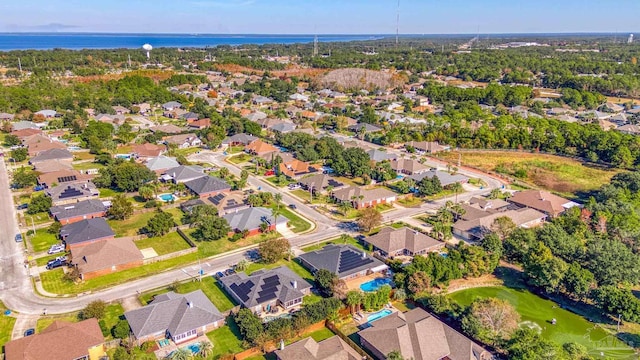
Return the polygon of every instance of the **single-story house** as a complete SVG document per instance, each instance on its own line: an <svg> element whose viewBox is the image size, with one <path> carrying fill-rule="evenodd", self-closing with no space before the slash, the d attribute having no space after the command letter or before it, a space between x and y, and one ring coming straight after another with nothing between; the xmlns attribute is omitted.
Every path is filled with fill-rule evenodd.
<svg viewBox="0 0 640 360"><path fill-rule="evenodd" d="M321 173L304 177L298 180L298 184L300 184L305 190L309 190L315 192L321 192L329 188L333 190L340 188L344 186L344 184L336 180L328 174Z"/></svg>
<svg viewBox="0 0 640 360"><path fill-rule="evenodd" d="M44 109L34 113L34 115L40 115L45 117L46 118L52 118L56 117L57 113L55 110L48 109Z"/></svg>
<svg viewBox="0 0 640 360"><path fill-rule="evenodd" d="M27 129L40 129L40 127L35 123L31 121L22 120L11 124L12 127L12 131L17 131Z"/></svg>
<svg viewBox="0 0 640 360"><path fill-rule="evenodd" d="M479 208L483 210L487 210L492 209L498 211L506 210L510 203L504 200L500 199L491 199L484 197L478 196L474 196L469 200L469 204L473 206L477 206Z"/></svg>
<svg viewBox="0 0 640 360"><path fill-rule="evenodd" d="M186 112L186 113L179 115L180 119L187 121L189 123L191 123L199 119L199 115L193 112Z"/></svg>
<svg viewBox="0 0 640 360"><path fill-rule="evenodd" d="M524 207L535 209L544 213L551 218L557 217L568 209L579 205L579 204L546 191L538 190L526 190L517 192L506 200L512 203Z"/></svg>
<svg viewBox="0 0 640 360"><path fill-rule="evenodd" d="M98 360L106 356L105 341L97 319L92 318L74 323L60 320L56 320L43 330L36 334L7 342L4 346L4 360L47 360L51 359L70 360L84 359L89 360Z"/></svg>
<svg viewBox="0 0 640 360"><path fill-rule="evenodd" d="M295 159L280 163L279 165L278 172L288 177L294 179L306 175L314 173L321 171L322 167L319 165L315 165Z"/></svg>
<svg viewBox="0 0 640 360"><path fill-rule="evenodd" d="M195 338L219 327L225 324L224 317L201 290L185 294L178 294L174 292L158 295L147 306L126 312L124 315L129 324L133 334L139 343L167 338L179 343Z"/></svg>
<svg viewBox="0 0 640 360"><path fill-rule="evenodd" d="M624 133L632 135L636 135L640 134L640 126L632 124L628 124L618 127L616 130Z"/></svg>
<svg viewBox="0 0 640 360"><path fill-rule="evenodd" d="M90 199L67 205L56 206L50 207L50 212L54 219L64 225L74 223L83 220L106 216L107 208L102 201L95 199Z"/></svg>
<svg viewBox="0 0 640 360"><path fill-rule="evenodd" d="M253 272L250 276L243 272L221 278L219 282L228 294L244 307L250 309L256 313L275 311L277 306L287 310L298 308L302 305L303 297L309 294L312 286L306 281L285 266L281 266L269 270L263 269Z"/></svg>
<svg viewBox="0 0 640 360"><path fill-rule="evenodd" d="M12 130L11 134L19 138L21 141L26 138L33 135L42 134L42 130L38 128L34 129L35 128L27 128L25 129L17 130Z"/></svg>
<svg viewBox="0 0 640 360"><path fill-rule="evenodd" d="M139 159L143 159L142 160L159 156L166 151L166 146L149 143L145 143L143 144L137 144L132 147L132 153L136 155Z"/></svg>
<svg viewBox="0 0 640 360"><path fill-rule="evenodd" d="M411 141L405 145L409 146L420 152L429 153L436 153L444 151L447 151L451 149L451 147L447 145L442 145L437 142L433 142L421 141L422 142Z"/></svg>
<svg viewBox="0 0 640 360"><path fill-rule="evenodd" d="M371 189L366 189L361 187L352 186L331 191L331 197L340 202L344 202L346 201L351 202L354 208L358 209L375 206L381 204L393 203L397 198L397 194L392 191L382 187L378 187Z"/></svg>
<svg viewBox="0 0 640 360"><path fill-rule="evenodd" d="M331 244L323 247L322 249L305 253L299 256L298 258L303 266L313 273L321 269L327 270L335 274L339 279L344 280L381 272L388 269L388 266L378 259L368 254L349 245L339 245Z"/></svg>
<svg viewBox="0 0 640 360"><path fill-rule="evenodd" d="M136 267L143 265L143 255L131 238L113 238L111 239L103 240L92 242L83 246L75 246L70 248L70 263L76 267L82 279L86 280L114 272Z"/></svg>
<svg viewBox="0 0 640 360"><path fill-rule="evenodd" d="M5 121L12 121L16 115L7 113L2 112L0 112L0 120Z"/></svg>
<svg viewBox="0 0 640 360"><path fill-rule="evenodd" d="M128 114L131 112L128 108L118 105L114 106L112 106L113 110L119 115Z"/></svg>
<svg viewBox="0 0 640 360"><path fill-rule="evenodd" d="M397 157L397 155L382 150L376 149L372 149L367 151L367 155L368 154L370 159L374 162L381 162L387 160L395 160Z"/></svg>
<svg viewBox="0 0 640 360"><path fill-rule="evenodd" d="M291 132L295 130L296 128L295 124L287 122L281 122L279 123L269 127L269 131L270 130L276 133L280 133L283 134Z"/></svg>
<svg viewBox="0 0 640 360"><path fill-rule="evenodd" d="M490 360L494 358L490 352L420 308L415 308L404 313L396 312L383 318L370 323L369 327L359 332L360 344L378 359L386 359L388 354L398 350L404 359L425 360L437 360L441 359L454 360Z"/></svg>
<svg viewBox="0 0 640 360"><path fill-rule="evenodd" d="M225 146L245 146L258 139L259 138L255 136L250 134L243 133L239 133L232 136L228 137L222 141L222 145Z"/></svg>
<svg viewBox="0 0 640 360"><path fill-rule="evenodd" d="M219 217L225 215L229 213L235 212L246 209L250 207L244 196L239 190L235 192L225 192L219 193L207 199L213 206L217 208Z"/></svg>
<svg viewBox="0 0 640 360"><path fill-rule="evenodd" d="M502 217L506 217L512 220L517 227L528 228L532 228L542 225L547 217L544 213L530 208L523 208L516 210L497 211L495 210L481 210L474 206L462 205L465 210L465 213L460 220L456 221L452 227L453 233L458 236L466 240L474 241L483 239L485 235L491 231L491 227L496 219Z"/></svg>
<svg viewBox="0 0 640 360"><path fill-rule="evenodd" d="M34 170L41 174L63 171L74 171L73 169L72 162L67 160L49 160L51 161L41 162L37 163L33 165Z"/></svg>
<svg viewBox="0 0 640 360"><path fill-rule="evenodd" d="M274 225L274 218L270 209L259 207L251 207L246 209L226 214L222 216L229 224L233 232L229 234L231 235L235 232L242 232L246 230L249 232L249 235L255 235L261 232L261 224L266 223L269 231L277 231L281 229L286 229L289 220L283 216L278 216Z"/></svg>
<svg viewBox="0 0 640 360"><path fill-rule="evenodd" d="M86 182L92 179L94 177L92 175L80 173L78 170L69 169L65 169L48 172L40 171L43 170L47 170L45 165L42 167L36 167L36 171L40 172L40 175L38 177L38 184L47 187L53 187L64 184L69 183L77 183ZM54 164L58 164L55 161Z"/></svg>
<svg viewBox="0 0 640 360"><path fill-rule="evenodd" d="M320 342L315 341L312 337L309 337L286 346L282 349L274 351L278 360L361 360L363 357L338 336L335 335Z"/></svg>
<svg viewBox="0 0 640 360"><path fill-rule="evenodd" d="M211 120L208 118L203 118L205 119L195 120L189 123L188 126L191 129L196 129L198 130L207 128L211 126Z"/></svg>
<svg viewBox="0 0 640 360"><path fill-rule="evenodd" d="M176 135L170 136L163 138L164 142L168 145L176 145L180 150L185 148L201 146L203 142L194 134L180 134Z"/></svg>
<svg viewBox="0 0 640 360"><path fill-rule="evenodd" d="M221 193L231 191L231 186L227 182L221 179L209 175L205 175L198 178L188 181L184 182L185 186L192 192L200 198L203 199L211 197Z"/></svg>
<svg viewBox="0 0 640 360"><path fill-rule="evenodd" d="M47 150L54 149L66 149L66 145L61 142L52 140L53 139L43 135L38 134L28 137L23 140L23 145L27 146L28 150L28 156L33 157Z"/></svg>
<svg viewBox="0 0 640 360"><path fill-rule="evenodd" d="M60 237L65 244L67 249L71 249L75 247L83 246L103 240L107 240L114 239L115 234L104 218L98 217L96 218L86 219L63 226L60 231Z"/></svg>
<svg viewBox="0 0 640 360"><path fill-rule="evenodd" d="M243 117L253 122L256 122L263 119L267 118L267 114L263 112L259 111L255 111L250 113Z"/></svg>
<svg viewBox="0 0 640 360"><path fill-rule="evenodd" d="M71 163L73 160L73 154L65 148L54 148L46 150L40 152L35 156L29 159L29 162L32 166L42 162L46 162L54 160L65 161Z"/></svg>
<svg viewBox="0 0 640 360"><path fill-rule="evenodd" d="M355 125L353 125L348 127L349 130L358 133L361 131L362 127L363 128L365 133L372 133L382 131L383 129L377 126L371 124L365 123L359 123Z"/></svg>
<svg viewBox="0 0 640 360"><path fill-rule="evenodd" d="M90 181L79 183L64 183L54 187L45 190L45 194L51 197L52 201L52 205L61 205L73 203L84 200L99 198L99 192L95 185Z"/></svg>
<svg viewBox="0 0 640 360"><path fill-rule="evenodd" d="M172 181L175 183L183 183L205 176L203 169L199 166L189 165L190 166L183 165L167 170L161 178L162 180L167 181Z"/></svg>
<svg viewBox="0 0 640 360"><path fill-rule="evenodd" d="M389 227L385 227L376 234L368 237L364 241L369 244L382 256L386 258L392 258L398 256L408 256L423 255L431 252L438 251L444 247L445 243L437 240L427 235L412 229L405 227L398 229L394 229Z"/></svg>
<svg viewBox="0 0 640 360"><path fill-rule="evenodd" d="M280 150L274 146L259 139L257 139L245 146L245 152L256 155L259 155L271 152L276 152Z"/></svg>
<svg viewBox="0 0 640 360"><path fill-rule="evenodd" d="M419 161L411 159L406 159L402 158L391 161L391 168L397 172L408 175L413 175L422 173L426 172L430 170L430 168L420 163Z"/></svg>
<svg viewBox="0 0 640 360"><path fill-rule="evenodd" d="M457 183L463 184L469 182L469 177L458 173L454 174L445 171L433 170L429 170L427 171L418 173L408 176L417 182L419 182L426 177L430 178L437 177L443 187L445 187Z"/></svg>
<svg viewBox="0 0 640 360"><path fill-rule="evenodd" d="M150 158L145 162L145 166L150 170L155 172L157 174L162 174L168 170L180 167L180 165L175 158L162 155Z"/></svg>
<svg viewBox="0 0 640 360"><path fill-rule="evenodd" d="M162 104L162 109L166 111L171 111L175 109L183 107L182 106L182 104L176 101L169 101L169 102Z"/></svg>

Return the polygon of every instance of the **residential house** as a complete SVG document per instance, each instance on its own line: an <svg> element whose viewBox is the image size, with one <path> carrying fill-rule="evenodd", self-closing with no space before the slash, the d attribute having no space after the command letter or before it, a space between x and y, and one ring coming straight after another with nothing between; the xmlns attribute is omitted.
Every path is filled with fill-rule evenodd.
<svg viewBox="0 0 640 360"><path fill-rule="evenodd" d="M242 210L248 209L250 206L247 202L243 194L239 190L234 192L222 192L215 195L207 199L218 211L218 216L222 216L224 215ZM202 204L206 204L203 201Z"/></svg>
<svg viewBox="0 0 640 360"><path fill-rule="evenodd" d="M235 146L245 146L258 139L259 138L255 136L250 134L243 133L239 133L232 136L228 137L222 141L222 145L230 147Z"/></svg>
<svg viewBox="0 0 640 360"><path fill-rule="evenodd" d="M67 162L70 164L73 160L73 154L65 148L54 148L46 150L40 152L35 156L30 158L29 162L32 166L42 162L46 162L56 160L63 162Z"/></svg>
<svg viewBox="0 0 640 360"><path fill-rule="evenodd" d="M224 317L201 290L185 294L178 294L174 292L158 295L147 306L126 312L124 316L128 322L134 336L139 344L148 341L158 340L167 338L179 343L193 339L224 325Z"/></svg>
<svg viewBox="0 0 640 360"><path fill-rule="evenodd" d="M80 275L81 279L86 280L111 273L140 266L143 264L143 255L131 238L111 238L113 239L102 240L89 243L83 246L75 246L70 248L70 264L76 268Z"/></svg>
<svg viewBox="0 0 640 360"><path fill-rule="evenodd" d="M334 274L341 280L345 280L381 272L388 269L388 266L378 259L369 255L365 252L357 249L350 245L339 245L332 244L325 245L322 249L305 253L299 256L298 258L303 266L313 273L321 269L327 270Z"/></svg>
<svg viewBox="0 0 640 360"><path fill-rule="evenodd" d="M399 256L405 256L412 257L416 255L423 255L432 252L438 251L444 247L445 243L437 240L429 236L415 230L405 227L398 229L394 229L389 227L385 227L376 234L368 237L365 240L366 243L371 245L375 251L385 258L393 258Z"/></svg>
<svg viewBox="0 0 640 360"><path fill-rule="evenodd" d="M54 218L57 221L64 225L78 222L82 220L97 218L106 216L107 212L107 208L102 201L95 199L90 199L67 205L55 206L51 207L49 211Z"/></svg>
<svg viewBox="0 0 640 360"><path fill-rule="evenodd" d="M640 133L640 126L632 124L627 124L617 128L616 130L627 134L634 135L639 135Z"/></svg>
<svg viewBox="0 0 640 360"><path fill-rule="evenodd" d="M34 165L34 170L41 174L52 173L50 172L69 171L73 171L72 162L67 160L51 160L44 162L39 162Z"/></svg>
<svg viewBox="0 0 640 360"><path fill-rule="evenodd" d="M139 159L144 160L155 157L159 156L166 151L166 146L149 143L145 143L143 144L137 144L132 147L132 153Z"/></svg>
<svg viewBox="0 0 640 360"><path fill-rule="evenodd" d="M376 359L385 360L390 352L398 351L404 359L425 360L490 360L494 358L490 352L420 308L416 308L403 313L397 312L371 323L369 327L358 332L361 345L373 354Z"/></svg>
<svg viewBox="0 0 640 360"><path fill-rule="evenodd" d="M38 177L38 184L43 186L46 188L53 187L64 184L69 183L76 183L87 182L91 180L94 176L87 174L83 174L76 170L71 169L67 169L57 170L49 172L44 172L37 169L45 167L36 167L36 171L40 172L40 175Z"/></svg>
<svg viewBox="0 0 640 360"><path fill-rule="evenodd" d="M172 181L175 183L183 183L205 176L203 169L199 166L192 166L194 165L187 166L183 165L172 169L167 170L164 175L161 176L161 180L166 181Z"/></svg>
<svg viewBox="0 0 640 360"><path fill-rule="evenodd" d="M250 276L243 272L221 278L219 282L228 294L244 307L249 309L258 314L265 312L270 313L280 307L285 310L300 308L302 304L304 296L310 294L312 286L298 275L285 266L282 266L271 269L263 269L253 272Z"/></svg>
<svg viewBox="0 0 640 360"><path fill-rule="evenodd" d="M11 124L12 128L12 131L18 131L28 129L40 129L40 127L35 123L31 121L21 120L22 121L15 122Z"/></svg>
<svg viewBox="0 0 640 360"><path fill-rule="evenodd" d="M611 102L607 102L602 106L602 110L605 111L615 113L617 113L621 112L625 110L624 106L616 104Z"/></svg>
<svg viewBox="0 0 640 360"><path fill-rule="evenodd" d="M12 130L11 134L19 138L21 141L28 137L39 134L42 134L42 130L38 128L25 128L27 129L16 130Z"/></svg>
<svg viewBox="0 0 640 360"><path fill-rule="evenodd" d="M191 147L197 147L202 145L202 141L194 134L181 134L177 135L169 136L163 139L167 145L176 145L178 149L183 149Z"/></svg>
<svg viewBox="0 0 640 360"><path fill-rule="evenodd" d="M294 101L296 102L300 102L305 103L309 101L309 97L305 95L299 93L295 93L291 95L290 94L289 99Z"/></svg>
<svg viewBox="0 0 640 360"><path fill-rule="evenodd" d="M426 172L430 170L430 168L417 161L418 160L401 158L391 161L391 168L397 172L397 173L401 173L407 175L413 175L420 174Z"/></svg>
<svg viewBox="0 0 640 360"><path fill-rule="evenodd" d="M182 104L176 101L172 101L162 104L162 109L166 111L171 111L182 107Z"/></svg>
<svg viewBox="0 0 640 360"><path fill-rule="evenodd" d="M414 174L408 177L418 182L427 177L430 178L437 177L443 187L447 187L455 183L463 184L469 182L469 177L461 174L452 174L448 172L431 169L431 170Z"/></svg>
<svg viewBox="0 0 640 360"><path fill-rule="evenodd" d="M272 128L273 126L281 124L286 122L285 120L277 118L265 118L260 120L254 121L258 124L264 129Z"/></svg>
<svg viewBox="0 0 640 360"><path fill-rule="evenodd" d="M296 127L293 123L287 122L281 122L279 123L269 127L269 130L273 131L275 133L285 134L293 131L297 128Z"/></svg>
<svg viewBox="0 0 640 360"><path fill-rule="evenodd" d="M282 216L278 216L275 222L275 224L271 209L260 207L251 207L249 208L229 213L222 216L229 224L233 232L229 233L230 237L234 232L239 232L248 231L249 235L255 235L260 233L262 224L264 223L269 231L280 231L286 229L288 224L288 219Z"/></svg>
<svg viewBox="0 0 640 360"><path fill-rule="evenodd" d="M4 360L48 360L52 359L63 360L76 360L80 359L91 360L98 360L103 358L106 354L104 343L104 338L97 319L92 318L75 323L55 319L53 323L37 334L20 338L7 342L4 346Z"/></svg>
<svg viewBox="0 0 640 360"><path fill-rule="evenodd" d="M247 114L249 115L243 116L247 119L253 122L256 122L267 118L267 114L263 112L259 111L256 111L254 112Z"/></svg>
<svg viewBox="0 0 640 360"><path fill-rule="evenodd" d="M185 186L192 192L200 198L205 199L216 195L224 192L228 192L231 190L231 186L225 181L221 179L209 175L205 175L198 178L184 182Z"/></svg>
<svg viewBox="0 0 640 360"><path fill-rule="evenodd" d="M314 173L321 171L322 167L319 165L315 165L295 159L291 159L290 161L284 161L279 164L278 172L292 179L298 178L302 176Z"/></svg>
<svg viewBox="0 0 640 360"><path fill-rule="evenodd" d="M258 139L245 146L245 152L255 155L261 155L267 153L279 151L279 149L274 146L259 139Z"/></svg>
<svg viewBox="0 0 640 360"><path fill-rule="evenodd" d="M422 152L432 154L444 151L447 151L451 149L451 147L447 145L442 145L437 142L433 142L421 141L422 142L411 141L406 145L412 147L419 152Z"/></svg>
<svg viewBox="0 0 640 360"><path fill-rule="evenodd" d="M180 165L175 158L162 155L150 158L145 162L145 166L150 170L155 172L156 174L160 174L164 173L169 170L180 167Z"/></svg>
<svg viewBox="0 0 640 360"><path fill-rule="evenodd" d="M185 113L180 115L179 118L186 121L190 124L191 123L199 119L199 115L193 112L187 112Z"/></svg>
<svg viewBox="0 0 640 360"><path fill-rule="evenodd" d="M99 192L95 185L90 181L79 183L64 183L54 187L45 190L45 194L51 197L52 201L52 205L61 205L73 203L84 200L98 198Z"/></svg>
<svg viewBox="0 0 640 360"><path fill-rule="evenodd" d="M207 128L211 126L211 120L208 118L203 118L205 119L196 120L189 123L188 126L190 129L194 129L199 130Z"/></svg>
<svg viewBox="0 0 640 360"><path fill-rule="evenodd" d="M16 115L7 113L1 112L0 112L0 121L11 121L16 117L14 116Z"/></svg>
<svg viewBox="0 0 640 360"><path fill-rule="evenodd" d="M319 116L316 112L307 110L305 110L297 114L297 115L299 118L313 121L317 120L319 117Z"/></svg>
<svg viewBox="0 0 640 360"><path fill-rule="evenodd" d="M331 196L336 200L340 202L346 201L351 202L354 208L358 209L375 206L381 204L390 204L397 200L397 195L392 191L382 187L378 187L371 189L366 189L361 187L351 186L350 187L342 188L332 191Z"/></svg>
<svg viewBox="0 0 640 360"><path fill-rule="evenodd" d="M320 342L315 341L311 336L286 346L282 349L275 351L276 359L281 360L362 360L362 356L337 335L333 336Z"/></svg>
<svg viewBox="0 0 640 360"><path fill-rule="evenodd" d="M560 215L566 210L575 206L579 206L579 204L561 197L553 194L547 191L537 190L527 190L523 191L517 192L507 199L511 203L524 207L535 209L542 212L548 216L554 218Z"/></svg>
<svg viewBox="0 0 640 360"><path fill-rule="evenodd" d="M155 133L157 132L169 134L178 134L184 131L185 131L185 129L172 124L167 124L169 125L160 125L151 127L150 130L151 131Z"/></svg>
<svg viewBox="0 0 640 360"><path fill-rule="evenodd" d="M97 218L87 219L65 225L60 229L60 236L65 244L67 249L71 249L75 247L84 246L98 241L114 239L115 234L104 218L98 217Z"/></svg>
<svg viewBox="0 0 640 360"><path fill-rule="evenodd" d="M504 211L509 207L510 203L504 200L500 199L490 199L485 197L475 196L468 201L471 206L475 206L483 210L488 210L490 209L498 211Z"/></svg>
<svg viewBox="0 0 640 360"><path fill-rule="evenodd" d="M113 110L119 115L130 114L131 111L128 108L118 105L114 106L112 106Z"/></svg>
<svg viewBox="0 0 640 360"><path fill-rule="evenodd" d="M474 205L462 205L465 212L461 219L455 222L452 228L454 234L465 240L472 241L482 240L486 234L490 232L493 224L496 219L502 217L506 217L512 220L517 227L526 228L532 228L542 225L547 217L544 213L530 208L522 208L517 210L493 209L482 210L477 204Z"/></svg>
<svg viewBox="0 0 640 360"><path fill-rule="evenodd" d="M380 162L387 160L396 160L397 156L397 155L382 150L376 149L372 149L367 151L367 155L368 154L370 159L375 163Z"/></svg>
<svg viewBox="0 0 640 360"><path fill-rule="evenodd" d="M252 99L252 103L255 105L260 106L267 106L273 103L275 101L272 99L267 97L261 96L256 96Z"/></svg>
<svg viewBox="0 0 640 360"><path fill-rule="evenodd" d="M305 177L298 180L298 184L299 184L306 190L314 192L323 192L324 190L331 189L331 190L340 188L344 186L344 184L336 180L327 174L317 174Z"/></svg>
<svg viewBox="0 0 640 360"><path fill-rule="evenodd" d="M47 119L56 117L58 113L54 110L48 109L44 109L34 113L34 115L40 115Z"/></svg>
<svg viewBox="0 0 640 360"><path fill-rule="evenodd" d="M355 125L353 125L348 127L349 130L358 133L360 133L360 131L364 131L365 135L367 133L372 133L382 131L383 129L377 126L371 124L365 123L359 123Z"/></svg>
<svg viewBox="0 0 640 360"><path fill-rule="evenodd" d="M44 135L37 134L23 139L23 145L28 147L28 155L31 157L35 156L44 151L52 149L66 149L66 145L61 142L55 141Z"/></svg>
<svg viewBox="0 0 640 360"><path fill-rule="evenodd" d="M151 105L148 103L141 103L139 104L135 104L132 106L137 107L138 107L140 116L141 115L144 115L149 112L151 111Z"/></svg>

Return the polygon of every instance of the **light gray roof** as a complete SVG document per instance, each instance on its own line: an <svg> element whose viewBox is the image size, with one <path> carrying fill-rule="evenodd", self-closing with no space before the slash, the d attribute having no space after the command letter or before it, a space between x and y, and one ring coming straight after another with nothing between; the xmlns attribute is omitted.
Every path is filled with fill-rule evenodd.
<svg viewBox="0 0 640 360"><path fill-rule="evenodd" d="M204 176L204 172L203 172L201 167L195 166L186 166L182 165L175 168L170 169L165 172L167 175L171 176L176 183L185 182Z"/></svg>
<svg viewBox="0 0 640 360"><path fill-rule="evenodd" d="M387 253L394 253L405 249L415 253L423 251L431 251L443 247L444 243L437 240L429 236L412 229L405 227L398 229L394 229L389 227L385 227L381 231L374 235L366 238L366 242Z"/></svg>
<svg viewBox="0 0 640 360"><path fill-rule="evenodd" d="M56 116L57 112L54 110L48 109L44 109L39 111L38 111L34 114L38 115L42 115L46 117L52 117Z"/></svg>
<svg viewBox="0 0 640 360"><path fill-rule="evenodd" d="M329 185L336 189L341 187L345 185L334 178L327 174L313 174L315 175L308 176L298 180L298 183L302 185L307 188L312 187L316 190L321 189L326 189Z"/></svg>
<svg viewBox="0 0 640 360"><path fill-rule="evenodd" d="M39 129L39 128L34 122L22 120L12 124L12 128L14 131L26 129Z"/></svg>
<svg viewBox="0 0 640 360"><path fill-rule="evenodd" d="M104 212L106 209L102 201L95 199L90 199L67 205L54 206L50 208L50 213L55 216L58 221L65 219L96 213Z"/></svg>
<svg viewBox="0 0 640 360"><path fill-rule="evenodd" d="M149 305L135 310L129 311L124 314L136 338L139 338L161 332L168 331L173 336L181 334L213 323L225 319L222 315L200 289L183 295L171 292L157 296Z"/></svg>
<svg viewBox="0 0 640 360"><path fill-rule="evenodd" d="M376 149L372 149L367 151L367 153L372 161L376 162L380 162L385 160L389 160L396 159L397 155L380 150Z"/></svg>
<svg viewBox="0 0 640 360"><path fill-rule="evenodd" d="M114 236L114 233L104 218L95 218L91 219L87 219L74 223L63 226L60 231L61 236L67 245L77 244L85 242L99 239L111 236Z"/></svg>
<svg viewBox="0 0 640 360"><path fill-rule="evenodd" d="M358 132L357 131L362 128L365 128L365 132L375 132L380 131L383 129L379 127L371 124L365 123L358 123L358 124L350 126L349 129L350 130Z"/></svg>
<svg viewBox="0 0 640 360"><path fill-rule="evenodd" d="M66 149L52 148L54 149L49 149L41 152L36 156L31 158L29 162L33 164L40 162L53 160L64 159L73 159L73 154Z"/></svg>
<svg viewBox="0 0 640 360"><path fill-rule="evenodd" d="M251 113L244 117L247 119L254 122L262 119L267 118L267 114L263 112L259 111L258 111Z"/></svg>
<svg viewBox="0 0 640 360"><path fill-rule="evenodd" d="M243 272L238 273L221 278L220 282L224 285L226 290L231 293L241 302L243 306L250 308L277 299L283 303L303 297L304 295L302 291L312 287L309 283L293 272L287 266L281 266L269 270L261 269L249 275Z"/></svg>
<svg viewBox="0 0 640 360"><path fill-rule="evenodd" d="M258 229L263 222L267 222L270 226L273 222L273 217L270 209L259 207L251 207L251 208L240 210L236 212L230 213L223 216L227 221L232 229L241 231ZM278 224L286 223L288 219L282 216L278 216L276 222Z"/></svg>
<svg viewBox="0 0 640 360"><path fill-rule="evenodd" d="M298 257L307 265L310 266L312 271L316 271L320 269L325 269L335 274L340 278L346 277L353 274L366 270L377 268L384 265L383 262L367 254L363 251L355 248L349 245L332 245L325 245L322 249L302 254ZM360 261L355 260L360 258Z"/></svg>
<svg viewBox="0 0 640 360"><path fill-rule="evenodd" d="M71 184L67 183L59 185L55 187L46 189L45 192L47 195L51 197L54 204L58 202L71 200L85 197L98 196L99 192L93 182L89 181L88 182L78 183L73 183Z"/></svg>
<svg viewBox="0 0 640 360"><path fill-rule="evenodd" d="M224 140L223 140L222 144L241 143L245 145L246 145L258 139L259 138L255 136L250 134L243 133L239 133L232 136L228 137Z"/></svg>
<svg viewBox="0 0 640 360"><path fill-rule="evenodd" d="M270 130L277 132L284 133L290 132L294 130L295 130L296 126L294 124L287 122L282 122L277 124L270 127Z"/></svg>
<svg viewBox="0 0 640 360"><path fill-rule="evenodd" d="M154 171L158 170L171 169L179 167L180 165L174 158L165 156L161 154L160 156L148 159L145 165L148 169Z"/></svg>
<svg viewBox="0 0 640 360"><path fill-rule="evenodd" d="M162 104L162 107L166 109L171 108L179 108L183 105L182 104L176 101L169 101L169 102Z"/></svg>
<svg viewBox="0 0 640 360"><path fill-rule="evenodd" d="M431 178L437 176L440 181L441 185L444 186L450 185L457 182L467 182L469 179L469 177L459 174L451 174L444 171L431 170L429 171L409 176L409 178L414 179L417 183L426 177Z"/></svg>
<svg viewBox="0 0 640 360"><path fill-rule="evenodd" d="M195 193L199 195L214 192L218 192L231 189L231 186L225 181L221 179L211 176L206 175L189 181L185 182L185 186Z"/></svg>

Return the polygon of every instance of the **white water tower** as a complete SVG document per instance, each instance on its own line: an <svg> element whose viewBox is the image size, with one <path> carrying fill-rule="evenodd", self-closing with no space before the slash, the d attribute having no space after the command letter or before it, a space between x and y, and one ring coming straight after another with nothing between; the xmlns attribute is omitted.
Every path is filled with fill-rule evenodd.
<svg viewBox="0 0 640 360"><path fill-rule="evenodd" d="M634 34L630 34L628 38L627 43L630 44L633 42Z"/></svg>
<svg viewBox="0 0 640 360"><path fill-rule="evenodd" d="M145 52L146 51L147 60L148 59L150 59L150 52L153 48L153 46L147 43L142 46L142 48Z"/></svg>

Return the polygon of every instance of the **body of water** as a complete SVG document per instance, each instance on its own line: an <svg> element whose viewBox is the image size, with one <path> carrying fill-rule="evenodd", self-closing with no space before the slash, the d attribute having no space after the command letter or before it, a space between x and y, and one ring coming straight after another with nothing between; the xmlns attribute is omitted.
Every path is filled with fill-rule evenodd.
<svg viewBox="0 0 640 360"><path fill-rule="evenodd" d="M198 48L213 47L220 45L234 45L254 44L258 45L269 44L279 44L310 43L314 41L314 35L227 35L205 34L201 35L195 34L132 34L68 33L0 33L0 50L4 51L32 49L41 50L58 48L75 50L83 49L139 48L144 44L148 43L155 47L194 47ZM376 35L318 35L318 42L337 42L380 39L384 36Z"/></svg>
<svg viewBox="0 0 640 360"><path fill-rule="evenodd" d="M568 342L580 343L588 348L589 354L596 358L602 358L602 353L606 358L617 359L637 359L632 348L594 323L590 322L584 318L567 310L560 308L555 302L544 299L526 290L503 287L481 287L458 291L448 295L451 299L462 305L467 306L476 298L498 298L510 302L521 316L520 327L530 327L540 332L544 337L561 345ZM556 319L556 324L552 325L552 319Z"/></svg>

